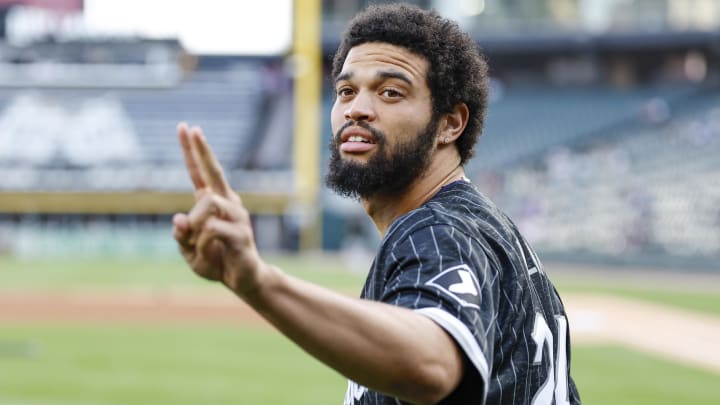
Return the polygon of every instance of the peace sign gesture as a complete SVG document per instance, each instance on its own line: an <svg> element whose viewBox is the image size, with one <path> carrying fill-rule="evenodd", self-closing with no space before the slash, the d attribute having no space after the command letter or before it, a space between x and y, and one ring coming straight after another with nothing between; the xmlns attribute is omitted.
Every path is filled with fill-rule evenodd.
<svg viewBox="0 0 720 405"><path fill-rule="evenodd" d="M222 282L242 297L258 287L260 273L265 266L258 254L248 212L240 198L231 188L227 182L222 169L199 127L190 128L184 123L180 123L177 128L177 132L187 170L194 187L196 203L188 214L178 213L173 218L173 235L179 245L180 251L186 261L196 274L207 279Z"/></svg>

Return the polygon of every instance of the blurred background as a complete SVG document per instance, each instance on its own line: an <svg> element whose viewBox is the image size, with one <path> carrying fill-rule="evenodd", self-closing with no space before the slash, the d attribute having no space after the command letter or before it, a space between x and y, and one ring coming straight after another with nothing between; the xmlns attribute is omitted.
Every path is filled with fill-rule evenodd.
<svg viewBox="0 0 720 405"><path fill-rule="evenodd" d="M302 275L356 295L380 238L357 202L339 198L321 186L328 156L329 112L334 96L328 76L331 59L345 24L358 11L379 0L265 0L261 2L140 0L0 0L0 291L7 320L0 328L0 378L4 361L28 373L0 387L0 403L21 403L37 384L38 369L16 358L43 358L36 346L52 347L54 332L37 325L25 326L23 309L38 290L62 301L86 291L140 291L150 304L175 305L176 288L207 293L180 263L170 229L171 215L192 207L192 190L174 134L178 121L202 126L230 181L251 211L260 250ZM458 21L477 41L488 58L492 79L491 104L476 156L465 168L472 181L514 219L568 294L601 292L692 308L711 317L704 325L716 325L720 304L720 0L416 0L410 2ZM664 377L655 377L640 389L607 380L619 358L640 362L634 354L612 346L610 353L583 349L579 368L592 403L615 403L618 395L633 403L718 403L720 392L692 388L674 396L662 390L676 382L679 366L671 362ZM99 353L88 373L109 377L100 388L49 389L25 403L55 403L51 398L65 398L63 403L128 403L132 396L104 400L116 362ZM168 395L149 402L224 401L208 393L175 397ZM718 370L688 375L684 378L708 389ZM343 395L342 381L332 374L334 403ZM638 391L658 393L649 399L626 394ZM68 340L97 341L83 328L80 337ZM591 361L608 361L606 375L601 367ZM254 403L289 403L265 398ZM122 387L138 390L138 380ZM719 350L701 352L713 359Z"/></svg>
<svg viewBox="0 0 720 405"><path fill-rule="evenodd" d="M330 133L328 114L334 96L326 74L345 22L368 1L324 1L315 9L285 0L267 1L263 8L218 1L182 3L96 0L2 1L0 8L0 253L14 256L175 255L173 241L166 237L170 213L189 207L190 188L173 131L178 120L203 127L235 187L245 197L254 213L260 247L265 251L338 250L351 246L374 251L378 236L357 203L342 200L321 187ZM712 0L550 0L542 1L414 1L459 21L477 40L490 60L493 96L476 158L466 167L471 179L513 217L543 255L552 259L712 267L720 257L720 117L718 84L720 2Z"/></svg>

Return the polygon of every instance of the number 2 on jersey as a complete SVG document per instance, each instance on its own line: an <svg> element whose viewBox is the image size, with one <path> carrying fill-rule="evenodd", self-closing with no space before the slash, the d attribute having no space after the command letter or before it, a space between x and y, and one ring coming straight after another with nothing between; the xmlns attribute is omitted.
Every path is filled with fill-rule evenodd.
<svg viewBox="0 0 720 405"><path fill-rule="evenodd" d="M554 343L553 335L544 317L540 313L536 313L532 337L537 347L533 361L533 363L537 365L541 363L543 358L543 352L547 346L549 355L548 357L549 361L548 377L534 397L533 396L532 405L542 405L551 404L554 395L556 405L569 405L568 392L568 383L567 360L566 354L567 346L566 335L567 337L567 319L562 315L555 316L555 320L557 324L558 338L558 342L557 358L553 355Z"/></svg>

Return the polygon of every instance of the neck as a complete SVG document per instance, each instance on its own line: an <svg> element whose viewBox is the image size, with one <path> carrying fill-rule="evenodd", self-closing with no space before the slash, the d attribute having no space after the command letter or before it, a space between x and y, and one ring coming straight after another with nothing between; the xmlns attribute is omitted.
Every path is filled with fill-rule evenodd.
<svg viewBox="0 0 720 405"><path fill-rule="evenodd" d="M375 195L362 200L363 207L374 223L380 235L384 236L389 227L395 219L419 207L437 193L442 187L465 177L463 168L459 163L459 157L454 159L446 157L441 151L437 151L434 158L423 174L417 179L400 195L395 194L391 195L387 194Z"/></svg>

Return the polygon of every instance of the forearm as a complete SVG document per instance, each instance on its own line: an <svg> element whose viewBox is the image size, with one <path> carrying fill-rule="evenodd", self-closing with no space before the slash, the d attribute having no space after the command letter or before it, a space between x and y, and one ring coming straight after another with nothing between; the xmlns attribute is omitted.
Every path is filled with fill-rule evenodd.
<svg viewBox="0 0 720 405"><path fill-rule="evenodd" d="M459 381L462 373L462 359L458 349L450 337L432 321L410 310L376 302L352 298L290 276L274 268L269 268L261 287L248 296L243 297L253 308L279 330L309 353L349 378L361 384L414 403L435 403L451 392Z"/></svg>

